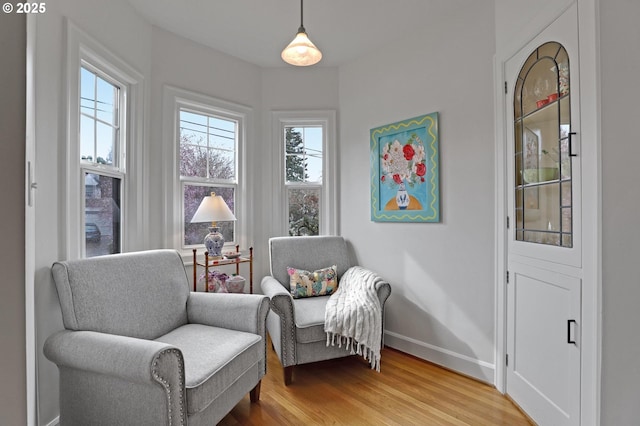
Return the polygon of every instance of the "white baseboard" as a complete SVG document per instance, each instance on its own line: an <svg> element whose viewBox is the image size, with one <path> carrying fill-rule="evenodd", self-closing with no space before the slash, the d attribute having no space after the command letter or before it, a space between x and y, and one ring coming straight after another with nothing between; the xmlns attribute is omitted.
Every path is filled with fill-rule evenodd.
<svg viewBox="0 0 640 426"><path fill-rule="evenodd" d="M60 423L59 416L55 418L50 422L45 426L58 426Z"/></svg>
<svg viewBox="0 0 640 426"><path fill-rule="evenodd" d="M487 362L483 361L423 342L389 331L385 331L384 342L385 346L393 348L452 370L471 377L494 386L494 375L495 365Z"/></svg>

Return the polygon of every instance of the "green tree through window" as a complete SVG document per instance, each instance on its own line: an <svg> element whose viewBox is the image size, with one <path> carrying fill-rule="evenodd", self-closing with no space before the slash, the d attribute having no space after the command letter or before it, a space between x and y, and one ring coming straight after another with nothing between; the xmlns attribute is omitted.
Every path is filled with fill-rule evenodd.
<svg viewBox="0 0 640 426"><path fill-rule="evenodd" d="M308 177L306 159L304 155L304 145L301 133L293 128L287 127L285 129L286 169L286 182L304 182Z"/></svg>
<svg viewBox="0 0 640 426"><path fill-rule="evenodd" d="M287 190L288 212L288 232L290 236L313 235L319 235L319 218L321 194L320 187L316 181L310 182L311 178L309 173L310 161L322 158L322 151L317 149L317 139L314 145L311 141L312 130L317 130L318 126L306 126L290 127L286 126L285 131L285 170ZM317 176L319 171L315 170Z"/></svg>

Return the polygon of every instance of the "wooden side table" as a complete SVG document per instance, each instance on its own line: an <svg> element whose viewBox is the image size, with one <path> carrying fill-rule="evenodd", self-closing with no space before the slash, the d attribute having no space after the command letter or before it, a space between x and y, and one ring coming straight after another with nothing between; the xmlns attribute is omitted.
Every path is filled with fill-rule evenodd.
<svg viewBox="0 0 640 426"><path fill-rule="evenodd" d="M253 294L253 247L249 247L249 257L240 255L239 257L231 259L222 258L210 259L207 251L204 252L204 262L199 262L197 259L197 249L193 249L193 292L197 291L197 270L198 266L205 268L205 277L208 277L209 268L212 267L226 265L231 265L235 264L236 274L239 275L241 263L249 263L249 286L250 294ZM236 245L236 252L240 254L239 245ZM207 292L209 292L208 281L205 287Z"/></svg>

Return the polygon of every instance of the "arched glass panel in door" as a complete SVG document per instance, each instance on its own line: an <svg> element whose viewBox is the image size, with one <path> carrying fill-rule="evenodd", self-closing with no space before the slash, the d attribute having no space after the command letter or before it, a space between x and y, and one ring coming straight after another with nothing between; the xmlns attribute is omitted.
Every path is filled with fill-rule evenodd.
<svg viewBox="0 0 640 426"><path fill-rule="evenodd" d="M526 60L518 76L514 93L514 122L515 216L516 220L515 239L520 241L572 248L572 193L570 91L569 59L565 48L557 42L548 42L538 47Z"/></svg>

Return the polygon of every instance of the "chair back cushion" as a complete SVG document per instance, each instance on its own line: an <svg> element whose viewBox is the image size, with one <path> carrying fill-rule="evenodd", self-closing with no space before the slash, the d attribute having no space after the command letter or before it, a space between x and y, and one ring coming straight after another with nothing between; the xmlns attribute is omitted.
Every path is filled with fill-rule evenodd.
<svg viewBox="0 0 640 426"><path fill-rule="evenodd" d="M312 271L318 270L336 265L338 280L351 265L346 243L343 237L337 236L296 236L294 237L274 237L269 240L270 266L271 275L279 281L285 288L289 289L290 276L287 271L287 267Z"/></svg>
<svg viewBox="0 0 640 426"><path fill-rule="evenodd" d="M60 301L65 329L74 330L87 330L147 339L154 339L178 327L187 323L186 303L189 295L189 284L183 263L178 253L174 250L152 250L140 252L127 253L54 263L52 271Z"/></svg>

